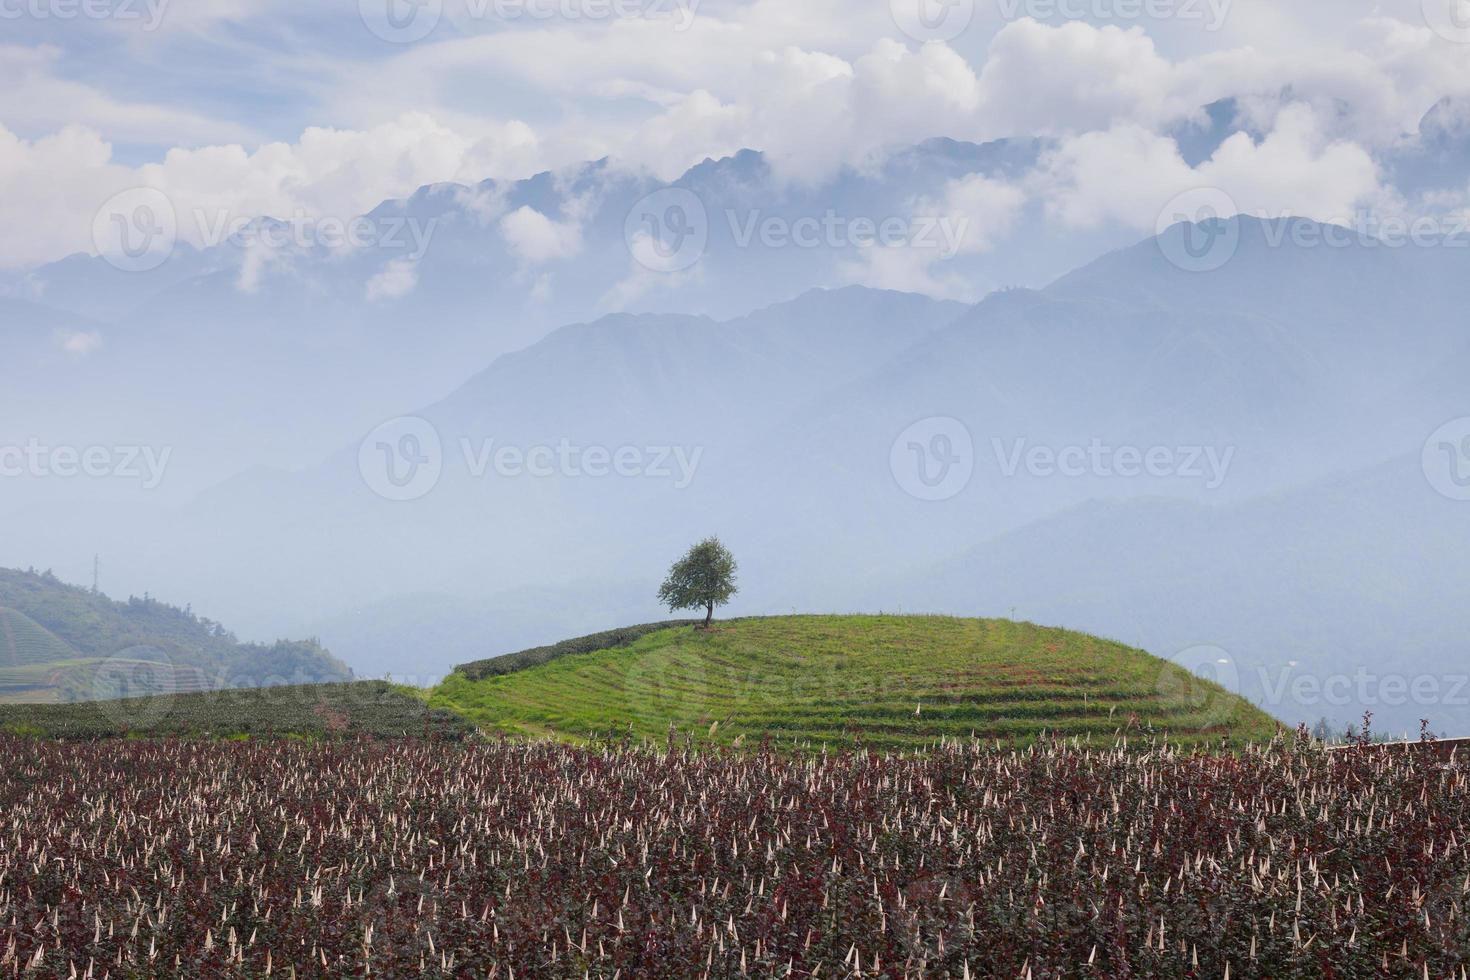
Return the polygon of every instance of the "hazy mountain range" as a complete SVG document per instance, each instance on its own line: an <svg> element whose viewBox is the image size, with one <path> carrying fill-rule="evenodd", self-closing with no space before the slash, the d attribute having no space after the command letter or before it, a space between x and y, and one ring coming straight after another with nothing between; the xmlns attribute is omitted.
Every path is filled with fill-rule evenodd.
<svg viewBox="0 0 1470 980"><path fill-rule="evenodd" d="M1002 287L1039 288L1140 236L1128 227L1058 228L1039 197L1008 192L1038 174L1057 146L1047 139L1013 139L980 145L938 139L900 149L811 185L782 179L758 151L707 161L668 186L602 162L522 181L426 186L407 199L385 202L367 215L308 219L189 211L175 215L177 243L159 267L130 272L101 257L82 255L0 278L1 353L19 366L0 395L0 409L17 431L59 444L78 440L141 441L175 447L170 478L158 492L177 502L253 466L303 467L329 453L345 433L365 430L409 406L433 403L501 355L519 350L561 326L619 312L707 315L724 321L793 298L811 288L864 284L976 302ZM1460 184L1470 165L1470 115L1459 102L1444 100L1379 163L1407 199L1421 202ZM1260 138L1235 100L1224 100L1172 133L1187 163L1206 159L1235 133ZM661 246L679 251L666 263L643 237L649 219L662 231ZM37 495L10 486L0 511ZM119 482L91 490L126 500L131 489ZM898 247L869 247L889 222ZM667 210L695 201L700 215Z"/></svg>
<svg viewBox="0 0 1470 980"><path fill-rule="evenodd" d="M455 663L657 614L652 591L669 560L698 535L719 532L743 562L739 612L892 608L1022 616L1144 643L1159 655L1219 647L1243 690L1286 720L1353 720L1368 706L1388 725L1470 730L1470 692L1448 693L1463 662L1464 529L1470 505L1457 499L1458 431L1430 440L1448 422L1466 415L1468 240L1450 237L1396 248L1299 219L1212 221L1125 243L1115 229L1056 242L1041 219L1023 211L1005 248L961 254L950 267L978 303L844 285L863 248L740 245L740 225L754 212L791 221L830 209L882 219L973 174L1004 179L1033 165L1046 144L933 141L816 189L781 186L755 152L701 165L680 180L714 214L702 258L689 269L658 273L632 258L626 223L658 185L595 165L510 186L432 187L374 213L436 226L430 245L397 282L385 274L408 250L300 248L253 265L248 244L179 250L157 271L129 275L91 258L72 258L10 283L3 348L15 381L1 397L19 443L143 445L171 452L166 477L151 491L130 480L7 480L0 564L52 566L76 579L99 551L119 588L174 596L255 636L315 634L361 674L427 679ZM1344 704L1280 693L1282 670L1324 678L1364 668L1437 678L1442 693L1428 705L1357 693ZM1426 191L1464 159L1463 129L1451 104L1427 117L1423 139L1392 166ZM1223 104L1180 143L1205 157L1238 124ZM508 232L504 219L526 207L556 226Z"/></svg>

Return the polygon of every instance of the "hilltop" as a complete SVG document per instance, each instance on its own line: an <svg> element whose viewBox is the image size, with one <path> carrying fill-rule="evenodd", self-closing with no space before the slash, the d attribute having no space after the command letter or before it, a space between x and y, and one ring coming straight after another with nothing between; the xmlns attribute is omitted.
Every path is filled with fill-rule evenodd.
<svg viewBox="0 0 1470 980"><path fill-rule="evenodd" d="M945 736L1030 740L1043 733L1112 739L1115 734L1164 735L1181 744L1268 739L1277 723L1244 699L1179 667L1139 650L1087 635L1004 620L885 616L794 616L724 622L707 632L680 623L634 627L461 667L430 694L430 704L458 712L494 734L577 737L620 731L661 739L670 728L726 742L772 739L816 746L862 744L880 748L917 748Z"/></svg>
<svg viewBox="0 0 1470 980"><path fill-rule="evenodd" d="M314 684L349 680L352 672L313 640L262 644L242 643L222 625L148 596L120 601L61 581L49 573L0 569L0 703L62 702L280 684Z"/></svg>

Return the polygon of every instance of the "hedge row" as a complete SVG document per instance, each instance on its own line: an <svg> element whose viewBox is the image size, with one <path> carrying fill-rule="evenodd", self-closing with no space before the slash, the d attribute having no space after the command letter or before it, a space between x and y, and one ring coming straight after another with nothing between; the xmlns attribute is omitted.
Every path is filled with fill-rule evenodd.
<svg viewBox="0 0 1470 980"><path fill-rule="evenodd" d="M648 635L659 631L700 624L702 620L686 619L630 626L602 632L458 666L455 671L473 681L505 675L542 665L569 656L625 647Z"/></svg>
<svg viewBox="0 0 1470 980"><path fill-rule="evenodd" d="M90 739L116 737L195 737L218 738L290 736L329 738L382 738L425 737L458 741L473 735L474 726L450 711L432 708L412 694L380 680L355 683L212 691L101 702L0 705L0 733L57 739Z"/></svg>

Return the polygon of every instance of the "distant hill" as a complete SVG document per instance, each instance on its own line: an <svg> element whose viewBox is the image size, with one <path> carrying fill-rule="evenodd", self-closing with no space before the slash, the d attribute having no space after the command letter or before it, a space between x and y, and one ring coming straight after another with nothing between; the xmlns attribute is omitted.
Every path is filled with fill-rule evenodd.
<svg viewBox="0 0 1470 980"><path fill-rule="evenodd" d="M243 644L222 625L146 596L122 602L62 582L49 573L0 569L0 703L85 701L232 688L335 682L351 679L351 671L314 641L278 641L273 644Z"/></svg>
<svg viewBox="0 0 1470 980"><path fill-rule="evenodd" d="M1182 744L1269 739L1277 728L1271 718L1241 698L1183 668L1135 649L1086 635L1011 621L897 616L793 616L723 622L708 632L688 626L634 627L464 667L431 693L430 704L458 712L493 733L574 738L631 731L636 737L665 738L671 725L681 733L748 745L767 737L785 744L918 748L945 736L1031 740L1044 733L1112 740L1115 733L1156 734Z"/></svg>

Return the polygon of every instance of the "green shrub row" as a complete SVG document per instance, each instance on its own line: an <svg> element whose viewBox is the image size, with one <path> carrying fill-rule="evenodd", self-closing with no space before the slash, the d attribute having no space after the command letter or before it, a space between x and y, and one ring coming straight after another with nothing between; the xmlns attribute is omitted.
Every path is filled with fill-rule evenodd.
<svg viewBox="0 0 1470 980"><path fill-rule="evenodd" d="M473 734L473 725L450 711L431 707L409 692L382 681L339 684L243 689L64 704L28 704L0 705L0 734L66 739L196 737L223 739L241 737L398 738L409 737L460 740Z"/></svg>
<svg viewBox="0 0 1470 980"><path fill-rule="evenodd" d="M686 619L630 626L602 632L458 666L455 671L472 681L510 674L549 663L567 656L589 653L628 646L647 635L664 630L696 625L703 620Z"/></svg>

